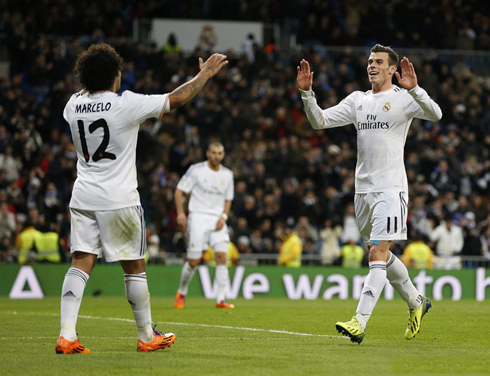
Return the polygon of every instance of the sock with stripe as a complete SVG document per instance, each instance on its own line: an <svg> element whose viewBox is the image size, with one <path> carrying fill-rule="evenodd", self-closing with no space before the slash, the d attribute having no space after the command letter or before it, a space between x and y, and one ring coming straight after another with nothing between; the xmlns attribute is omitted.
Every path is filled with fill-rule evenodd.
<svg viewBox="0 0 490 376"><path fill-rule="evenodd" d="M229 273L227 265L219 264L216 267L216 274L215 276L216 282L218 286L217 303L219 303L225 300L225 297L226 287L229 280Z"/></svg>
<svg viewBox="0 0 490 376"><path fill-rule="evenodd" d="M356 316L364 330L383 289L386 282L386 274L387 276L386 267L387 263L382 261L369 262L369 273L366 279L362 290L360 300L356 312Z"/></svg>
<svg viewBox="0 0 490 376"><path fill-rule="evenodd" d="M391 284L394 288L407 303L410 309L415 309L419 308L422 303L422 300L420 294L413 284L409 276L408 271L405 265L393 254L391 254L391 257L387 264L387 278Z"/></svg>
<svg viewBox="0 0 490 376"><path fill-rule="evenodd" d="M152 320L151 316L150 299L147 282L146 273L141 273L137 274L125 274L124 276L126 291L126 296L133 312L138 332L138 338L145 342L150 342L153 338L153 331L151 326Z"/></svg>
<svg viewBox="0 0 490 376"><path fill-rule="evenodd" d="M89 277L89 275L81 270L74 267L70 268L65 276L62 288L61 307L61 328L60 335L69 341L73 341L77 339L76 326L79 311L85 287Z"/></svg>
<svg viewBox="0 0 490 376"><path fill-rule="evenodd" d="M186 261L183 267L181 275L180 285L178 291L180 294L187 295L188 289L188 287L196 270L196 267L192 268L188 262Z"/></svg>

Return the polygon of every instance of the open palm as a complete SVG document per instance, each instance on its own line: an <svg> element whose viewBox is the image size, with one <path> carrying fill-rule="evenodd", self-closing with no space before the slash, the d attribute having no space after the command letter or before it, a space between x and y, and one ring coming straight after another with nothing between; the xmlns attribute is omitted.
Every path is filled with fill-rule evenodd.
<svg viewBox="0 0 490 376"><path fill-rule="evenodd" d="M417 86L417 76L413 65L408 58L404 57L403 58L400 63L401 65L401 75L397 72L395 72L398 82L400 86L407 90L411 90Z"/></svg>
<svg viewBox="0 0 490 376"><path fill-rule="evenodd" d="M299 89L307 91L312 89L313 76L314 72L310 72L310 67L308 61L307 61L303 59L300 63L300 66L297 67L297 82Z"/></svg>

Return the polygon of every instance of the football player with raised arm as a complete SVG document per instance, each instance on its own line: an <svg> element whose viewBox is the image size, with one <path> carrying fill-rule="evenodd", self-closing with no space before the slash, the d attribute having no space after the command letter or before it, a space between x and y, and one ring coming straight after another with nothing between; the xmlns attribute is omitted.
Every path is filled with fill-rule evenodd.
<svg viewBox="0 0 490 376"><path fill-rule="evenodd" d="M214 54L205 62L199 58L200 71L194 78L168 94L158 95L143 95L127 91L117 93L121 85L122 57L108 44L96 44L78 56L75 69L83 90L73 95L66 105L63 115L70 127L78 159L77 166L77 178L74 184L70 205L71 223L71 242L72 264L65 277L62 289L61 308L61 330L56 346L56 354L91 353L88 349L81 345L77 337L76 324L85 286L94 267L97 258L103 255L108 262L120 262L124 273L126 295L133 312L138 332L137 351L147 352L168 347L176 340L173 333L163 334L153 329L145 266L146 236L144 217L137 188L136 159L136 149L139 125L149 118L161 118L164 114L189 102L220 69L228 63L225 55Z"/></svg>
<svg viewBox="0 0 490 376"><path fill-rule="evenodd" d="M420 295L410 279L405 265L389 251L391 241L407 239L407 219L408 185L404 162L404 147L408 130L413 118L418 118L434 122L440 120L442 116L440 108L418 84L413 64L405 56L401 61L401 74L397 72L399 57L392 48L377 44L371 49L367 67L367 72L372 89L366 92L354 91L336 106L323 110L319 107L312 90L313 74L307 61L302 60L297 69L297 82L309 121L314 129L324 129L354 124L357 131L357 145L358 153L355 177L355 205L356 221L363 239L369 250L369 273L364 284L355 316L349 322L337 322L336 327L339 332L350 337L352 341L360 344L364 337L367 323L378 300L387 279L407 303L409 308L409 320L405 335L406 339L412 339L419 332L422 319L431 307L429 299ZM392 84L392 79L395 74L400 86Z"/></svg>
<svg viewBox="0 0 490 376"><path fill-rule="evenodd" d="M175 194L175 198L177 213L177 221L183 230L187 232L187 259L182 270L180 284L175 298L174 307L180 309L184 308L185 300L189 284L194 274L196 266L200 263L204 250L211 246L215 253L216 269L215 279L218 288L216 308L234 309L234 305L229 303L225 300L225 293L229 278L228 268L226 264L226 257L229 247L230 238L226 223L234 196L234 183L233 172L221 164L225 154L223 145L218 142L214 142L209 145L206 155L208 160L190 166L179 182ZM184 211L183 198L184 194L190 195L189 204L189 214L188 219Z"/></svg>

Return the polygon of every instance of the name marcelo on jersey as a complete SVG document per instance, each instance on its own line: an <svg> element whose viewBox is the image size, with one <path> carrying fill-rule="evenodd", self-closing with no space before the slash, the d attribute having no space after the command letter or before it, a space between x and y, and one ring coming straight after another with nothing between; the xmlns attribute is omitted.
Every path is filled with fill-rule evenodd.
<svg viewBox="0 0 490 376"><path fill-rule="evenodd" d="M366 118L367 122L359 122L357 123L358 127L358 130L379 129L389 129L390 125L389 126L389 122L386 122L376 121L377 115L368 114Z"/></svg>
<svg viewBox="0 0 490 376"><path fill-rule="evenodd" d="M111 103L110 102L106 103L98 102L100 103L96 103L90 104L91 103L81 105L81 104L76 105L75 112L76 113L89 113L102 112L109 111L111 107Z"/></svg>

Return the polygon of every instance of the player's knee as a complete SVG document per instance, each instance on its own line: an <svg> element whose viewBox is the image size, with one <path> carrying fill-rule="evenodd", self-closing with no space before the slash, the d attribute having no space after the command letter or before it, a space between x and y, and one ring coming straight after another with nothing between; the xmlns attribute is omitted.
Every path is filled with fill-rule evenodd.
<svg viewBox="0 0 490 376"><path fill-rule="evenodd" d="M74 252L71 264L71 267L81 270L89 275L90 275L95 265L95 262L97 257L96 255L83 252L75 251L77 252Z"/></svg>
<svg viewBox="0 0 490 376"><path fill-rule="evenodd" d="M199 264L201 260L199 259L189 259L188 262L190 267L193 268L194 268L199 265Z"/></svg>
<svg viewBox="0 0 490 376"><path fill-rule="evenodd" d="M390 254L389 247L391 242L389 241L380 241L375 244L373 243L369 251L369 261L388 261Z"/></svg>
<svg viewBox="0 0 490 376"><path fill-rule="evenodd" d="M228 243L226 242L220 242L222 243L214 244L213 248L215 252L215 260L217 264L226 264L226 255L228 248Z"/></svg>

